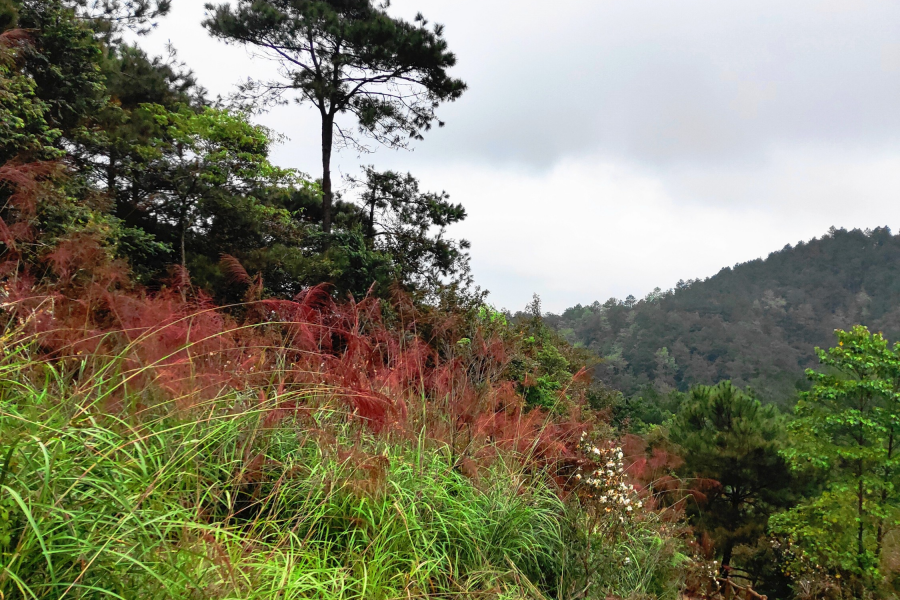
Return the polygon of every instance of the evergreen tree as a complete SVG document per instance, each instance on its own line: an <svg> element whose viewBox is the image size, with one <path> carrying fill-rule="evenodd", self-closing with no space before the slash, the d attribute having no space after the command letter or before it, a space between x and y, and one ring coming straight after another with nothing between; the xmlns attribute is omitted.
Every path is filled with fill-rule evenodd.
<svg viewBox="0 0 900 600"><path fill-rule="evenodd" d="M778 509L791 504L790 488L792 483L787 463L779 453L782 447L784 431L775 408L771 405L763 406L756 398L725 381L715 386L699 386L692 389L669 425L669 438L681 447L684 463L679 469L679 474L704 490L706 498L702 503L688 505L689 517L696 528L709 534L715 542L724 569L731 566L734 547L739 544L754 544L765 532L770 515Z"/></svg>
<svg viewBox="0 0 900 600"><path fill-rule="evenodd" d="M251 46L279 63L282 77L275 81L249 81L245 91L279 100L288 92L294 92L298 101L312 103L320 114L321 124L323 230L329 234L332 225L334 196L330 168L336 133L339 142L366 149L349 129L338 122L338 117L348 114L355 118L360 133L390 147L404 147L410 139L419 139L436 119L435 111L441 102L456 100L465 89L465 83L446 74L456 61L455 56L449 51L440 24L430 28L420 14L413 23L390 17L384 7L374 5L372 0L240 0L235 9L228 5L206 5L211 14L204 24L212 35L227 42Z"/></svg>
<svg viewBox="0 0 900 600"><path fill-rule="evenodd" d="M48 104L39 97L36 83L25 72L26 55L32 51L30 36L25 31L11 29L0 33L0 166L16 157L21 163L56 157L59 153L53 146L61 133L48 123ZM11 17L9 24L14 23Z"/></svg>
<svg viewBox="0 0 900 600"><path fill-rule="evenodd" d="M465 251L470 246L466 240L457 241L446 238L445 227L465 219L466 213L461 204L451 204L447 193L420 192L418 181L410 174L402 175L392 171L378 172L369 166L364 172L365 179L355 182L362 188L361 199L363 205L365 237L369 246L390 256L396 265L399 281L408 289L433 289L439 287L445 277L465 277L468 273L468 256Z"/></svg>
<svg viewBox="0 0 900 600"><path fill-rule="evenodd" d="M22 56L24 60L23 69L33 83L36 95L46 107L45 114L48 124L59 132L56 145L62 149L78 143L91 136L90 118L98 113L107 103L105 84L101 69L103 52L91 29L77 17L75 10L61 0L37 0L22 3L18 10L17 27L27 32L29 42Z"/></svg>
<svg viewBox="0 0 900 600"><path fill-rule="evenodd" d="M117 41L122 31L127 29L140 35L148 33L156 24L154 20L167 15L171 8L171 0L71 0L71 4L77 8L80 17L89 21L94 29L108 42Z"/></svg>

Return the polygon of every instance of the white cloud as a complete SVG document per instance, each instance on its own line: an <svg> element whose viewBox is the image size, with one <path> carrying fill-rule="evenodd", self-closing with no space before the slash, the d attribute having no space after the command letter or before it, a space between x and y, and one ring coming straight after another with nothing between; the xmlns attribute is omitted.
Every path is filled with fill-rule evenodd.
<svg viewBox="0 0 900 600"><path fill-rule="evenodd" d="M515 310L523 308L533 292L542 296L546 310L558 311L572 305L628 295L644 296L655 287L671 288L679 279L706 278L724 267L761 257L790 244L820 236L831 226L869 228L900 223L900 208L896 201L900 187L900 153L869 159L837 154L819 156L805 148L774 151L757 169L659 176L650 169L591 157L562 161L549 172L482 166L451 166L420 169L424 184L448 189L454 199L464 199L471 217L455 231L473 241L473 266L478 281L492 291L492 303Z"/></svg>
<svg viewBox="0 0 900 600"><path fill-rule="evenodd" d="M518 310L537 291L549 310L673 286L678 279L711 276L723 266L763 256L788 244L823 234L831 225L862 228L898 224L900 181L900 52L900 3L887 0L770 0L726 2L719 0L563 0L550 4L533 0L394 0L391 11L409 18L420 9L430 20L445 23L449 44L459 57L457 72L471 87L459 102L440 109L448 127L430 132L413 153L383 151L361 157L347 151L338 157L337 171L352 174L361 163L412 171L429 188L445 189L468 209L470 217L452 233L472 239L475 274L497 305ZM227 93L238 80L270 71L271 67L207 37L200 27L204 0L177 0L173 14L144 44L159 50L168 38L213 93ZM317 115L291 105L259 117L261 121L291 138L275 152L278 162L318 175Z"/></svg>

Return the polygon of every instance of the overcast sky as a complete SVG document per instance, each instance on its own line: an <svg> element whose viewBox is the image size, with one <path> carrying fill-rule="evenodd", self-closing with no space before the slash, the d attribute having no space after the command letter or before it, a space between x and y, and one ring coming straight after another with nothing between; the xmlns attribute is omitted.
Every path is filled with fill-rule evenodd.
<svg viewBox="0 0 900 600"><path fill-rule="evenodd" d="M450 232L471 241L474 274L495 306L519 310L538 292L546 310L559 311L571 305L672 287L678 280L711 276L724 266L760 257L791 243L820 236L830 227L900 227L900 4L895 0L584 0L394 0L390 12L410 19L417 11L446 26L445 36L459 60L453 74L470 85L460 100L438 111L447 127L430 132L411 152L380 150L365 156L346 150L337 157L336 173L354 175L361 164L409 170L429 189L445 190L468 209L469 218ZM175 0L173 11L141 45L158 53L169 40L208 90L227 95L240 79L265 73L272 66L208 37L201 27L204 0ZM289 105L260 116L257 120L289 137L275 152L276 162L319 176L318 117L307 108Z"/></svg>

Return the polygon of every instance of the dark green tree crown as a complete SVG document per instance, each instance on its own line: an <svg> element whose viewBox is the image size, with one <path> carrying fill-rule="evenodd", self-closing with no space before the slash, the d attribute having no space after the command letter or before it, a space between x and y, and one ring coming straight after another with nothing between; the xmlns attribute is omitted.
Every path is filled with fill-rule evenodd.
<svg viewBox="0 0 900 600"><path fill-rule="evenodd" d="M280 63L281 77L278 81L250 81L244 88L251 95L281 101L285 92L296 91L302 101L312 102L324 116L349 113L356 117L359 132L391 147L403 146L411 139L419 139L437 118L435 111L440 102L454 100L465 90L465 83L446 74L456 61L454 54L448 50L440 24L428 29L425 19L419 14L413 23L390 17L383 6L376 6L369 0L240 0L236 8L226 5L206 5L210 16L203 22L211 34L227 42L249 45ZM337 128L340 141L360 146L359 142L345 129Z"/></svg>

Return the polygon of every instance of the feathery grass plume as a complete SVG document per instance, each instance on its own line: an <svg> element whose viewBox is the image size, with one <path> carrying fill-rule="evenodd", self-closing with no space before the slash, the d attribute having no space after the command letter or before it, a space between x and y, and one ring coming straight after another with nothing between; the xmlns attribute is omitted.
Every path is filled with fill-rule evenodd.
<svg viewBox="0 0 900 600"><path fill-rule="evenodd" d="M229 254L222 254L220 258L220 264L230 282L246 285L251 285L252 279L238 259Z"/></svg>
<svg viewBox="0 0 900 600"><path fill-rule="evenodd" d="M5 597L58 598L66 595L131 598L265 598L278 591L287 597L365 598L502 592L530 596L526 581L538 583L560 549L560 500L539 474L528 474L515 464L495 463L480 487L456 471L447 447L390 444L351 425L336 406L321 402L306 418L298 415L271 425L265 418L275 402L243 392L230 392L197 407L191 420L164 413L114 416L82 401L104 392L85 393L83 383L29 357L26 349L2 365L5 385L0 392L0 426L3 461L0 531L0 590ZM88 385L101 388L115 383L96 379ZM34 379L33 372L44 370L48 377ZM306 391L311 406L317 390Z"/></svg>
<svg viewBox="0 0 900 600"><path fill-rule="evenodd" d="M540 598L587 589L600 593L670 593L658 582L672 567L671 541L654 515L634 520L630 530L590 508L568 478L584 432L604 429L587 407L577 375L559 391L553 410L529 408L507 373L516 351L516 336L496 323L418 307L401 295L389 302L370 297L337 303L324 285L307 288L292 300L265 299L220 308L192 286L187 271L177 267L170 285L154 292L116 282L114 264L73 253L53 278L7 278L2 281L3 353L0 357L0 456L4 457L0 498L0 592L4 597L233 598L377 598L479 595Z"/></svg>

